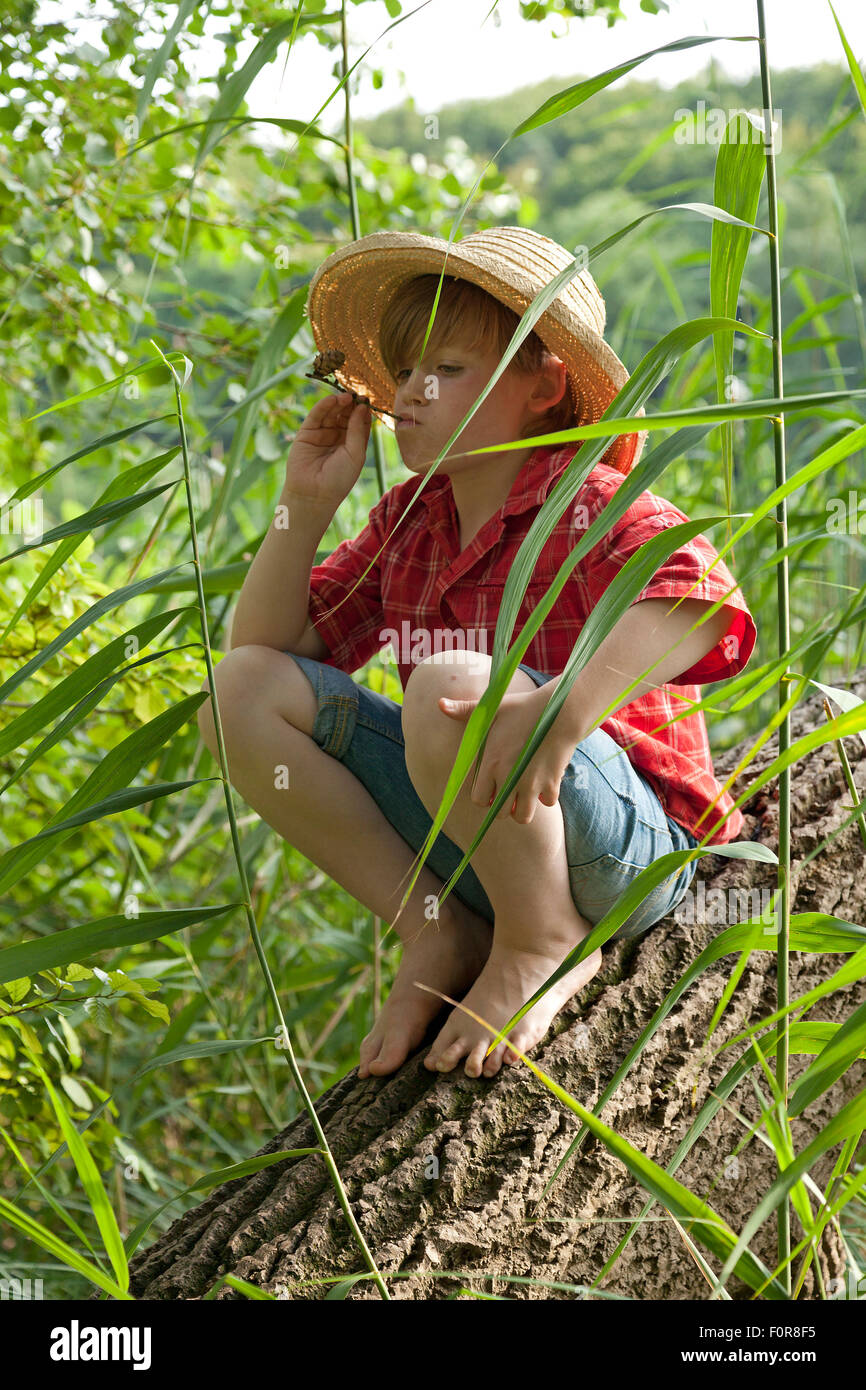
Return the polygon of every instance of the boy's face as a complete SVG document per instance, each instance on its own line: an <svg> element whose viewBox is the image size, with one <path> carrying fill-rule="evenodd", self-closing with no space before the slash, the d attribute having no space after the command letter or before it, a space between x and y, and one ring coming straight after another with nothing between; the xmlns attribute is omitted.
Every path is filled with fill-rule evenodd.
<svg viewBox="0 0 866 1390"><path fill-rule="evenodd" d="M398 363L393 412L415 423L396 422L396 437L403 462L411 471L425 473L490 379L501 357L497 350L465 347L456 339L428 349L419 367L414 360ZM554 357L544 371L536 375L524 374L511 362L452 446L439 467L449 475L497 466L506 455L452 458L452 454L521 438L534 418L540 419L562 396L566 388L565 366Z"/></svg>

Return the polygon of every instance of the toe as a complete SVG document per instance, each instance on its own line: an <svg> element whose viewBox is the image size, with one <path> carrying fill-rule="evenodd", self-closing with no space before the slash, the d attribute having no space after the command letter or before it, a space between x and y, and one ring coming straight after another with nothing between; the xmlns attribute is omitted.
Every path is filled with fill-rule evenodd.
<svg viewBox="0 0 866 1390"><path fill-rule="evenodd" d="M359 1051L359 1076L366 1076L369 1072L370 1065L380 1053L381 1047L381 1039L370 1034L362 1041Z"/></svg>
<svg viewBox="0 0 866 1390"><path fill-rule="evenodd" d="M500 1043L483 1062L483 1074L486 1076L492 1076L498 1072L505 1057L506 1051L506 1044Z"/></svg>
<svg viewBox="0 0 866 1390"><path fill-rule="evenodd" d="M376 1056L369 1063L370 1070L377 1075L386 1074L396 1069L403 1061L407 1055L408 1049L406 1037L401 1033L396 1033L389 1036L383 1043Z"/></svg>
<svg viewBox="0 0 866 1390"><path fill-rule="evenodd" d="M482 1069L488 1074L484 1060L489 1039L484 1038L472 1048L465 1063L464 1070L468 1076L477 1077L482 1074Z"/></svg>
<svg viewBox="0 0 866 1390"><path fill-rule="evenodd" d="M516 1049L525 1054L529 1054L538 1039L533 1033L522 1033L517 1029L511 1039ZM505 1042L504 1061L511 1065L520 1061L519 1055Z"/></svg>
<svg viewBox="0 0 866 1390"><path fill-rule="evenodd" d="M444 1048L438 1055L434 1063L434 1069L443 1072L452 1070L468 1048L468 1041L461 1036Z"/></svg>

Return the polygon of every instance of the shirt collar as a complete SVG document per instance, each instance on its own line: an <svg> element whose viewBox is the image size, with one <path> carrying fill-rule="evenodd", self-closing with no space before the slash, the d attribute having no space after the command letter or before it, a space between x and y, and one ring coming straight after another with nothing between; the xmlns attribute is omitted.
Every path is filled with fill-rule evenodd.
<svg viewBox="0 0 866 1390"><path fill-rule="evenodd" d="M549 445L536 447L517 475L507 498L499 510L499 515L508 516L542 505L564 467L573 457L580 443L571 442L563 445ZM439 515L449 512L454 501L449 475L436 471L420 493L420 499L432 514Z"/></svg>

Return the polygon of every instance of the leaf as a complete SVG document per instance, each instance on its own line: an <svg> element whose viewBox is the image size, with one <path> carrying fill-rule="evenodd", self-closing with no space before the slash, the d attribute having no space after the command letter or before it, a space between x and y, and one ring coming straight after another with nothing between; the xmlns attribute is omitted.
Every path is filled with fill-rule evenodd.
<svg viewBox="0 0 866 1390"><path fill-rule="evenodd" d="M333 1285L333 1286L326 1296L324 1301L344 1301L349 1293L356 1283L370 1277L368 1271L364 1271L341 1280Z"/></svg>
<svg viewBox="0 0 866 1390"><path fill-rule="evenodd" d="M242 1293L251 1300L276 1301L275 1296L255 1284L226 1273L219 1282L224 1283Z"/></svg>
<svg viewBox="0 0 866 1390"><path fill-rule="evenodd" d="M141 995L136 997L138 1003L144 1008L146 1012L168 1025L170 1024L171 1019L166 1005L160 1001Z"/></svg>
<svg viewBox="0 0 866 1390"><path fill-rule="evenodd" d="M789 1118L796 1118L811 1104L825 1094L832 1086L862 1054L866 1045L866 1001L856 1009L845 1020L798 1081L787 1108Z"/></svg>
<svg viewBox="0 0 866 1390"><path fill-rule="evenodd" d="M47 561L10 617L4 630L0 636L0 644L5 641L18 619L29 607L54 574L81 545L80 531L73 530L69 537ZM176 447L125 472L105 489L98 500L101 505L115 498L124 498L133 493L137 493L139 487L178 453ZM50 537L43 537L39 545L45 545L52 539L58 539L58 533ZM80 528L85 532L92 528L93 521L90 528ZM75 522L67 523L75 528Z"/></svg>
<svg viewBox="0 0 866 1390"><path fill-rule="evenodd" d="M864 703L851 692L842 688L827 685L810 678L809 683L814 685L824 693L828 698L832 700L844 711L849 711ZM860 730L860 739L866 744L866 732ZM866 434L866 428L863 433Z"/></svg>
<svg viewBox="0 0 866 1390"><path fill-rule="evenodd" d="M88 1112L92 1109L92 1102L87 1092L76 1078L64 1072L60 1077L60 1082L63 1089L76 1106Z"/></svg>
<svg viewBox="0 0 866 1390"><path fill-rule="evenodd" d="M96 1027L106 1034L111 1035L114 1030L114 1022L108 1002L102 996L94 996L84 1001L84 1009Z"/></svg>
<svg viewBox="0 0 866 1390"><path fill-rule="evenodd" d="M112 1297L130 1302L132 1297L128 1292L128 1280L125 1288L112 1280L97 1266L79 1255L73 1248L26 1212L0 1196L0 1208L9 1222L20 1230L32 1241L68 1267L75 1270Z"/></svg>
<svg viewBox="0 0 866 1390"><path fill-rule="evenodd" d="M600 74L582 81L550 97L529 117L516 127L509 138L514 139L525 133L562 116L582 104L597 92L605 88L644 62L658 54L677 51L721 41L754 42L753 36L726 36L703 36L683 38L645 52Z"/></svg>
<svg viewBox="0 0 866 1390"><path fill-rule="evenodd" d="M856 1095L820 1131L813 1141L782 1171L746 1222L718 1277L715 1287L719 1287L736 1269L737 1263L752 1236L766 1219L782 1202L790 1190L827 1150L852 1135L860 1135L866 1126L866 1091Z"/></svg>
<svg viewBox="0 0 866 1390"><path fill-rule="evenodd" d="M195 129L208 128L217 124L222 124L233 129L248 124L268 124L299 135L323 140L343 148L344 143L338 135L332 135L320 129L312 123L288 118L244 116L240 117L227 117L221 121L211 119L186 122L163 129L156 134L139 140L136 145L137 152L172 135Z"/></svg>
<svg viewBox="0 0 866 1390"><path fill-rule="evenodd" d="M205 594L227 594L236 593L241 587L250 567L246 560L202 570L202 586ZM160 580L151 585L151 592L183 592L197 589L196 577L194 572ZM318 554L314 563L321 563Z"/></svg>
<svg viewBox="0 0 866 1390"><path fill-rule="evenodd" d="M27 543L0 558L0 565L30 550L51 544L66 537L90 532L136 510L157 496L171 488L175 488L183 478L178 478L133 497L122 498L96 507L54 528L39 539ZM176 449L170 452L176 454Z"/></svg>
<svg viewBox="0 0 866 1390"><path fill-rule="evenodd" d="M304 322L304 309L309 287L305 283L291 294L269 332L250 371L247 383L247 394L238 407L239 417L225 461L225 468L218 493L208 515L211 535L225 503L230 499L233 478L255 424L264 387L273 376L275 369L284 357L287 348Z"/></svg>
<svg viewBox="0 0 866 1390"><path fill-rule="evenodd" d="M103 951L154 940L223 915L242 904L230 903L221 906L158 910L140 913L138 918L130 919L122 914L116 914L19 943L0 950L0 982L7 982L26 973L35 974L40 970L68 965L67 978L74 981L92 977L93 972L79 963L81 959Z"/></svg>
<svg viewBox="0 0 866 1390"><path fill-rule="evenodd" d="M93 970L76 962L68 964L66 979L72 982L76 982L85 979L93 978Z"/></svg>
<svg viewBox="0 0 866 1390"><path fill-rule="evenodd" d="M774 1024L794 1012L802 1014L812 1008L815 1003L861 979L866 975L866 950L860 949L853 952L848 960L828 978L756 1023L746 1026L740 1033L729 1038L718 1050L724 1051L752 1037L766 1027ZM812 933L818 942L823 941L823 930L827 923L833 930L840 925L840 919L829 917L825 914L804 913L797 916L798 927L801 933ZM821 949L814 943L809 949Z"/></svg>
<svg viewBox="0 0 866 1390"><path fill-rule="evenodd" d="M41 491L49 479L57 472L70 464L103 448L109 448L112 444L148 428L152 425L175 419L175 415L172 413L161 416L153 417L116 431L92 441L20 486L9 498L7 505L24 499L35 491Z"/></svg>
<svg viewBox="0 0 866 1390"><path fill-rule="evenodd" d="M718 206L701 202L690 202L666 205L651 210L616 231L592 248L587 257L590 262L597 259L601 254L615 245L633 230L653 216L667 212L680 209L694 212L711 220L716 224L729 224L742 230L760 231L765 235L769 235L766 230L750 221L744 221Z"/></svg>
<svg viewBox="0 0 866 1390"><path fill-rule="evenodd" d="M129 1286L129 1269L118 1225L101 1178L91 1155L70 1118L62 1101L44 1070L36 1063L36 1068L48 1092L66 1142L89 1201L119 1287L126 1291Z"/></svg>
<svg viewBox="0 0 866 1390"><path fill-rule="evenodd" d="M41 731L58 715L71 706L82 696L94 690L101 690L103 677L117 668L130 650L135 651L148 645L151 639L175 618L184 614L197 611L194 606L168 610L151 616L125 633L100 648L90 657L61 681L51 687L47 693L0 731L0 757L4 756Z"/></svg>
<svg viewBox="0 0 866 1390"><path fill-rule="evenodd" d="M259 71L274 59L277 49L285 38L294 38L300 13L300 5L294 18L276 25L261 38L241 68L232 74L220 91L219 95L210 112L209 124L213 127L201 138L194 166L197 170L213 148L222 138L226 130L225 118L234 115Z"/></svg>
<svg viewBox="0 0 866 1390"><path fill-rule="evenodd" d="M6 701L13 691L50 660L76 636L100 617L142 593L149 592L153 583L176 573L183 567L179 565L159 572L150 577L128 585L101 598L76 619L50 643L43 647L0 686L0 701Z"/></svg>
<svg viewBox="0 0 866 1390"><path fill-rule="evenodd" d="M268 1037L211 1040L182 1046L165 1053L156 1053L131 1075L115 1086L114 1092L103 1101L81 1125L81 1133L86 1130L112 1102L114 1095L132 1085L150 1072L164 1065L197 1057L211 1057L263 1044L273 1048L275 1039ZM64 1141L32 1177L34 1181L40 1177L64 1155L67 1146ZM101 1003L104 1007L105 1000L92 999L89 1004ZM21 1191L25 1190L28 1184L23 1184Z"/></svg>
<svg viewBox="0 0 866 1390"><path fill-rule="evenodd" d="M866 116L866 82L831 2L827 0L842 43L854 87L864 114Z"/></svg>
<svg viewBox="0 0 866 1390"><path fill-rule="evenodd" d="M73 796L44 829L0 856L0 891L6 891L44 858L42 841L59 836L57 843L62 843L75 829L137 805L148 803L203 781L219 779L198 779L186 782L157 784L131 788L125 785L140 767L140 763L153 755L154 749L143 755L132 743L136 736L132 735L118 747L112 749ZM110 773L112 781L124 788L92 803L95 786L104 779L106 765L115 753L126 748L130 747L122 762L112 762ZM137 732L144 733L160 724L161 716ZM83 801L85 807L69 815L62 814Z"/></svg>
<svg viewBox="0 0 866 1390"><path fill-rule="evenodd" d="M191 15L197 9L197 0L179 0L176 14L159 48L155 50L146 68L136 107L136 125L141 128L155 83L163 73L166 64L174 49L177 37Z"/></svg>
<svg viewBox="0 0 866 1390"><path fill-rule="evenodd" d="M727 123L716 160L713 202L729 210L748 223L753 222L757 209L766 162L762 144L755 141L744 112L739 112ZM751 240L745 229L716 222L712 231L710 263L710 308L714 316L736 319L741 280ZM723 401L730 398L726 386L733 369L733 331L714 334L713 343L718 398ZM722 430L722 460L726 489L726 507L730 512L732 505L733 436L732 423L727 423Z"/></svg>
<svg viewBox="0 0 866 1390"><path fill-rule="evenodd" d="M31 1026L20 1016L8 1014L0 1016L0 1024L19 1034L23 1042L32 1052L39 1054L44 1052L41 1041Z"/></svg>
<svg viewBox="0 0 866 1390"><path fill-rule="evenodd" d="M732 421L774 417L788 413L815 412L825 407L848 402L852 397L866 396L866 387L846 390L756 399L731 404L689 407L646 415L634 414L618 416L611 414L615 401L598 421L569 429L488 446L482 449L452 452L451 457L468 457L478 453L503 452L528 446L534 447L544 444L563 444L580 440L605 440L620 434L650 432L703 424L717 426ZM758 331L739 321L722 320L723 325L735 322L737 333L760 335Z"/></svg>
<svg viewBox="0 0 866 1390"><path fill-rule="evenodd" d="M138 376L162 368L166 361L170 363L186 360L180 352L169 352L164 358L158 357L146 360L125 370L123 374L104 383L67 398L27 418L26 422L30 423L47 415L87 400L99 397L114 388L122 385L131 377Z"/></svg>

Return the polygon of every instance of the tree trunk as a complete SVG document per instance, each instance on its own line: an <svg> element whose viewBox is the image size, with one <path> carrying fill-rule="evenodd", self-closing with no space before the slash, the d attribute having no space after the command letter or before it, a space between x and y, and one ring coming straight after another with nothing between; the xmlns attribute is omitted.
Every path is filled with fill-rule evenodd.
<svg viewBox="0 0 866 1390"><path fill-rule="evenodd" d="M414 1277L389 1280L393 1299L443 1299L461 1286L517 1299L574 1298L574 1293L521 1283L490 1282L490 1274L590 1284L646 1201L646 1192L602 1143L589 1136L537 1211L539 1196L580 1125L578 1120L519 1062L489 1079L427 1072L421 1061L446 1012L433 1022L424 1045L392 1076L359 1080L355 1069L315 1102L356 1217L382 1274L412 1271ZM142 1299L198 1299L227 1271L286 1298L322 1299L330 1286L305 1282L364 1270L322 1159L311 1156L282 1162L217 1189L132 1260L132 1293ZM602 970L559 1015L532 1059L589 1109L675 981L720 929L716 922L687 924L670 915L638 940L605 947ZM709 1061L700 1054L703 1038L735 959L726 956L686 992L602 1112L602 1120L664 1167L712 1088L745 1049L743 1042ZM801 870L802 860L842 823L851 800L834 744L821 746L796 765L792 775L794 911L819 911L863 924L866 893L863 844L853 824ZM774 1151L754 1137L733 1164L726 1161L759 1109L754 1087L744 1079L693 1147L675 1175L739 1231L776 1174ZM659 1204L602 1283L604 1291L644 1300L706 1299L709 1286L664 1209ZM769 950L753 954L713 1037L712 1049L774 1010L776 956ZM775 889L775 865L705 856L692 886ZM791 1125L797 1153L864 1084L860 1062ZM745 803L743 837L778 847L778 784L775 780ZM792 999L834 974L845 957L796 953L790 959ZM842 1023L865 997L862 981L821 1001L810 1016ZM314 1132L303 1114L257 1152L315 1146ZM822 1240L820 1259L824 1280L845 1275L842 1244L831 1226ZM754 1236L750 1249L771 1269L775 1267L776 1214ZM825 722L819 696L793 712L793 738ZM844 741L861 797L866 791L866 752L859 736ZM733 789L736 796L778 753L774 736ZM839 1146L814 1165L811 1176L824 1189ZM727 775L747 747L717 757L716 772ZM379 1298L370 1279L354 1284L349 1298ZM789 1062L792 1083L812 1060L794 1053ZM727 1286L734 1299L748 1298L751 1290L735 1278ZM821 1296L811 1270L800 1297ZM466 1271L461 1278L430 1277L430 1271ZM866 670L852 688L866 698ZM803 1234L792 1209L793 1241ZM242 1297L224 1285L217 1297ZM721 1263L702 1250L715 1271Z"/></svg>

